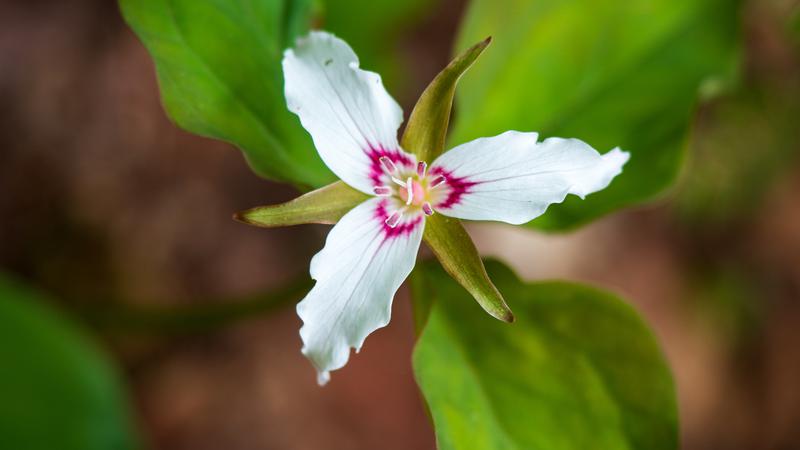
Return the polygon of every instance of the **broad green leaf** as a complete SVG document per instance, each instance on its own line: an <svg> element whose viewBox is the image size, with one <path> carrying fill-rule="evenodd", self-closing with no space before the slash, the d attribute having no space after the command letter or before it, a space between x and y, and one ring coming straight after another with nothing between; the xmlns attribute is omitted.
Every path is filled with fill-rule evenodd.
<svg viewBox="0 0 800 450"><path fill-rule="evenodd" d="M469 48L450 62L448 66L443 69L427 87L418 100L411 114L405 131L402 137L402 148L413 153L422 161L431 162L444 151L445 140L448 128L452 105L457 83L461 77L480 55L491 41L489 37Z"/></svg>
<svg viewBox="0 0 800 450"><path fill-rule="evenodd" d="M299 120L287 110L284 99L281 60L283 50L292 44L295 36L306 31L309 22L310 0L212 0L204 1L180 0L119 0L125 18L147 48L155 63L164 105L171 118L180 126L194 133L227 141L242 149L254 170L262 176L291 182L303 186L320 186L335 179L316 154L310 138L300 125Z"/></svg>
<svg viewBox="0 0 800 450"><path fill-rule="evenodd" d="M437 214L427 218L423 237L426 243L449 275L466 289L486 312L496 318L505 322L514 322L514 316L500 293L487 274L479 254L470 237L459 220ZM420 322L425 319L417 317L418 327Z"/></svg>
<svg viewBox="0 0 800 450"><path fill-rule="evenodd" d="M523 283L501 263L488 262L488 272L515 308L517 320L511 325L489 320L469 301L465 292L434 264L427 264L416 271L413 295L430 297L433 303L430 315L413 354L414 371L433 419L439 449L510 449L531 450L638 449L657 450L678 448L677 417L674 387L668 366L652 334L633 309L613 295L584 286L563 282Z"/></svg>
<svg viewBox="0 0 800 450"><path fill-rule="evenodd" d="M711 80L732 76L737 62L738 0L539 0L472 0L457 41L459 50L490 34L495 44L459 87L456 99L458 107L451 142L456 145L482 136L492 136L507 130L538 131L542 138L554 136L580 138L604 153L617 145L632 154L622 174L606 189L581 200L572 196L530 224L538 228L552 230L569 229L615 209L651 199L673 183L682 162L685 137L699 91L713 92Z"/></svg>
<svg viewBox="0 0 800 450"><path fill-rule="evenodd" d="M0 278L0 391L0 448L34 450L121 450L139 448L131 424L127 403L117 374L107 359L79 329L65 318L45 305L41 295L1 275Z"/></svg>
<svg viewBox="0 0 800 450"><path fill-rule="evenodd" d="M249 224L264 227L278 227L309 223L326 224L335 224L340 218L354 207L369 198L368 196L340 181L316 190L284 203L253 208L236 214L234 218L239 221Z"/></svg>

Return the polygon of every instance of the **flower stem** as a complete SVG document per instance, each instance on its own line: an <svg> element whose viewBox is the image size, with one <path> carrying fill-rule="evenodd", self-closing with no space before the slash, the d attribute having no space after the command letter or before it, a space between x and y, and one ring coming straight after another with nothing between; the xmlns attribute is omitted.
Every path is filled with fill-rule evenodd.
<svg viewBox="0 0 800 450"><path fill-rule="evenodd" d="M78 310L77 314L91 326L101 331L113 334L181 334L201 333L227 326L240 321L268 314L300 299L311 287L311 281L306 275L271 291L254 294L239 298L210 299L197 306L150 307L136 305L116 304L103 307L94 306Z"/></svg>

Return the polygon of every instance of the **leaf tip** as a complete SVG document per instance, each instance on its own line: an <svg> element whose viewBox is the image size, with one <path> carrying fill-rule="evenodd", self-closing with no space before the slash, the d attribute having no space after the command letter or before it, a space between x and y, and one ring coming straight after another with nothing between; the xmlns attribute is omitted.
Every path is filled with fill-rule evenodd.
<svg viewBox="0 0 800 450"><path fill-rule="evenodd" d="M490 285L491 293L488 297L488 299L479 299L475 297L486 312L497 319L507 323L513 323L515 320L515 316L507 304L503 296L490 280L487 275L486 279Z"/></svg>
<svg viewBox="0 0 800 450"><path fill-rule="evenodd" d="M477 55L478 54L482 53L485 49L492 41L492 36L487 36L486 38L479 42L474 45L468 50L464 53L470 53L477 52Z"/></svg>
<svg viewBox="0 0 800 450"><path fill-rule="evenodd" d="M250 225L255 225L255 223L248 217L249 215L250 210L244 210L246 211L241 211L237 212L232 215L233 220L242 223Z"/></svg>
<svg viewBox="0 0 800 450"><path fill-rule="evenodd" d="M498 320L508 323L512 323L515 321L515 317L502 295L492 283L491 288L494 293L487 298L481 298L475 297L478 302L487 313ZM491 282L487 276L487 281L488 279L490 284Z"/></svg>
<svg viewBox="0 0 800 450"><path fill-rule="evenodd" d="M505 307L499 311L494 311L490 313L493 317L504 322L509 323L513 323L516 319L512 311L505 305L502 305Z"/></svg>

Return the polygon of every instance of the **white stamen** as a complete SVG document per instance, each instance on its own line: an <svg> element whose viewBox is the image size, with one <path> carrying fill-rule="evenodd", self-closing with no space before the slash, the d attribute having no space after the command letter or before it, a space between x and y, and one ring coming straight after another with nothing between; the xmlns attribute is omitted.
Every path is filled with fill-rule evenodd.
<svg viewBox="0 0 800 450"><path fill-rule="evenodd" d="M400 186L402 186L404 189L406 186L406 182L399 179L395 177L391 177L392 181Z"/></svg>
<svg viewBox="0 0 800 450"><path fill-rule="evenodd" d="M411 177L408 177L406 182L407 198L406 205L410 205L412 203L413 199L413 182Z"/></svg>
<svg viewBox="0 0 800 450"><path fill-rule="evenodd" d="M425 215L430 216L434 214L434 210L429 202L424 202L422 205L422 209L425 214Z"/></svg>
<svg viewBox="0 0 800 450"><path fill-rule="evenodd" d="M378 159L383 167L385 173L393 176L397 174L398 170L396 166L390 158L386 156L383 156Z"/></svg>
<svg viewBox="0 0 800 450"><path fill-rule="evenodd" d="M427 167L427 166L426 162L422 161L418 163L417 169L417 173L420 178L424 178L426 173Z"/></svg>
<svg viewBox="0 0 800 450"><path fill-rule="evenodd" d="M432 181L429 187L429 189L431 189L436 188L436 187L441 185L447 181L445 177L440 175Z"/></svg>
<svg viewBox="0 0 800 450"><path fill-rule="evenodd" d="M384 197L391 196L393 192L391 187L387 186L377 186L373 188L374 195Z"/></svg>
<svg viewBox="0 0 800 450"><path fill-rule="evenodd" d="M391 228L395 228L398 224L402 216L402 214L403 210L395 210L385 221L385 223Z"/></svg>

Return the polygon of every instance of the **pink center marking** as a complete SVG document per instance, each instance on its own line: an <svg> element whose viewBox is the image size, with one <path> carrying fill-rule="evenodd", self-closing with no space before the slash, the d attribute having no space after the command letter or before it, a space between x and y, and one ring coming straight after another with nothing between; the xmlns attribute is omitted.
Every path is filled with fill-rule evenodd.
<svg viewBox="0 0 800 450"><path fill-rule="evenodd" d="M431 185L438 186L441 184L448 188L445 197L433 206L437 209L447 209L459 204L464 195L471 192L471 188L480 183L471 181L463 177L456 177L451 172L439 167L432 167L428 175L435 178Z"/></svg>
<svg viewBox="0 0 800 450"><path fill-rule="evenodd" d="M413 161L405 153L398 149L386 149L381 146L370 146L365 152L370 161L369 173L369 177L374 186L380 186L384 184L383 179L387 174L381 159L386 158L384 161L388 160L395 169L413 169Z"/></svg>
<svg viewBox="0 0 800 450"><path fill-rule="evenodd" d="M385 241L392 238L408 236L421 224L424 216L420 215L416 215L410 220L404 222L402 213L398 214L398 210L389 213L390 200L386 199L379 202L374 215L375 219L380 221ZM393 225L388 222L393 222Z"/></svg>

